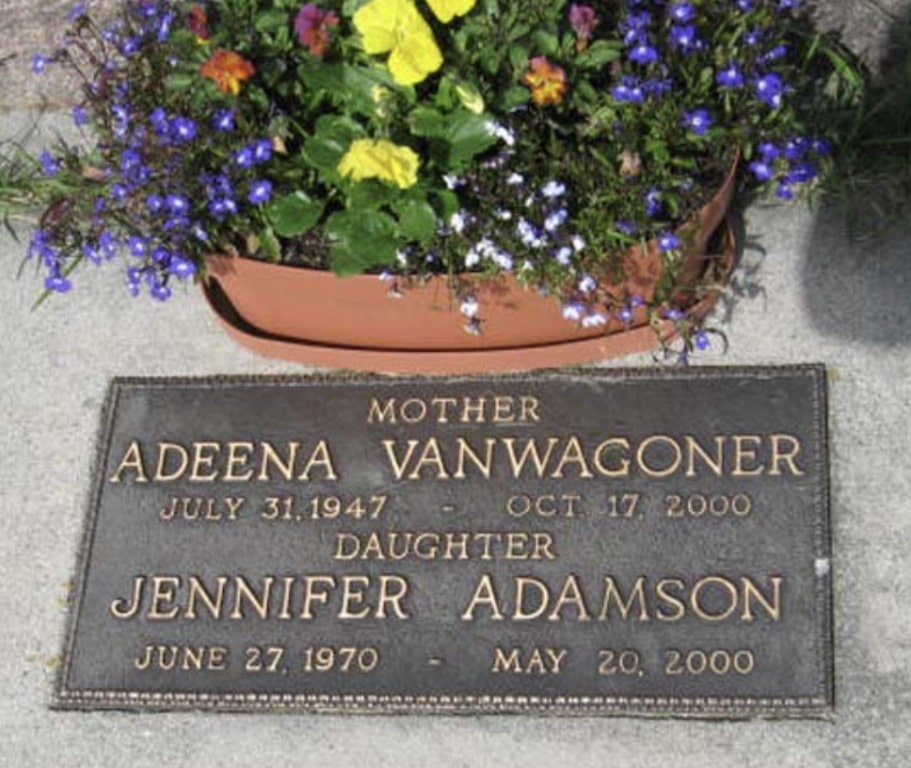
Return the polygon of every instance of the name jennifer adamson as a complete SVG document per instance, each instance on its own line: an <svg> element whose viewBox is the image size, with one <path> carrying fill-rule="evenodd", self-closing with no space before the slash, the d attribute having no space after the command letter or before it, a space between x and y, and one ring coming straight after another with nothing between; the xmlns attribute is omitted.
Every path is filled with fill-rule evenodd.
<svg viewBox="0 0 911 768"><path fill-rule="evenodd" d="M675 622L690 618L701 622L752 622L758 619L781 621L785 578L774 574L758 579L742 575L707 574L692 578L640 576L626 580L608 574L585 581L575 574L551 578L523 576L498 577L483 572L470 595L457 610L460 620L580 622L637 621ZM409 601L411 584L405 576L390 574L314 574L247 576L236 574L205 578L193 575L152 574L134 576L127 596L116 597L109 605L110 614L120 620L180 621L213 620L311 621L317 619L363 620L410 619L415 615Z"/></svg>

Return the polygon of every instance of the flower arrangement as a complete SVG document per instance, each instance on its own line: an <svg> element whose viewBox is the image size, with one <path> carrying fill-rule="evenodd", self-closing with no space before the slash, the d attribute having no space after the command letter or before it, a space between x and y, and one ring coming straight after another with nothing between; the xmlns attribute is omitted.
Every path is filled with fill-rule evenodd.
<svg viewBox="0 0 911 768"><path fill-rule="evenodd" d="M743 184L764 187L786 201L817 182L839 137L828 134L833 111L852 105L862 81L834 40L815 32L795 0L315 0L221 0L203 3L125 0L120 17L101 23L76 4L60 48L32 60L36 74L60 66L77 72L84 86L71 118L87 140L47 149L23 167L34 170L16 189L16 201L45 205L27 253L43 267L47 292L71 290L78 266L103 264L123 254L129 293L167 300L176 284L204 275L206 254L216 251L333 270L341 276L366 272L394 282L431 273L510 274L526 286L556 296L568 321L590 327L631 319L640 306L679 325L690 345L704 346L708 339L673 291L684 245L681 225L699 209L738 161ZM603 281L616 276L631 245L656 241L663 263L662 281L652 297L604 292ZM456 297L469 330L478 331L477 303L467 293Z"/></svg>

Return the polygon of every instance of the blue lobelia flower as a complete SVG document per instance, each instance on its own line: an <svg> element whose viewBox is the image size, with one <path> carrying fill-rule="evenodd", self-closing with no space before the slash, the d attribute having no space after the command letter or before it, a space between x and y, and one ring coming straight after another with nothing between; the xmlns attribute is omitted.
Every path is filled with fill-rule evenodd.
<svg viewBox="0 0 911 768"><path fill-rule="evenodd" d="M48 150L44 148L41 152L38 157L39 162L42 167L42 172L49 177L56 175L60 170L60 164L58 160L52 156Z"/></svg>
<svg viewBox="0 0 911 768"><path fill-rule="evenodd" d="M698 38L695 25L672 25L670 30L669 37L671 44L684 53L687 53L698 50L701 46L701 42Z"/></svg>
<svg viewBox="0 0 911 768"><path fill-rule="evenodd" d="M175 254L171 259L168 266L169 273L183 280L187 279L193 276L197 270L195 264L191 261L179 255Z"/></svg>
<svg viewBox="0 0 911 768"><path fill-rule="evenodd" d="M794 165L785 176L785 182L791 184L808 183L817 177L819 173L817 166L809 162L801 162Z"/></svg>
<svg viewBox="0 0 911 768"><path fill-rule="evenodd" d="M70 280L60 274L59 269L55 269L45 278L44 285L46 290L59 293L65 293L71 290L72 284Z"/></svg>
<svg viewBox="0 0 911 768"><path fill-rule="evenodd" d="M636 44L631 50L629 54L629 58L636 63L645 66L652 64L658 61L659 56L657 50L648 43L643 41Z"/></svg>
<svg viewBox="0 0 911 768"><path fill-rule="evenodd" d="M648 26L651 20L651 14L647 11L632 11L620 22L619 29L624 35L624 44L629 45L644 41L647 37Z"/></svg>
<svg viewBox="0 0 911 768"><path fill-rule="evenodd" d="M759 76L754 80L754 87L757 97L764 103L776 109L782 106L783 102L784 83L781 77L775 73L767 73Z"/></svg>
<svg viewBox="0 0 911 768"><path fill-rule="evenodd" d="M701 108L690 111L684 113L683 119L683 123L697 135L702 136L711 126L713 121L708 110Z"/></svg>
<svg viewBox="0 0 911 768"><path fill-rule="evenodd" d="M753 174L756 179L760 182L765 182L770 180L774 175L774 169L768 161L762 160L754 160L748 165L749 169Z"/></svg>
<svg viewBox="0 0 911 768"><path fill-rule="evenodd" d="M684 24L688 23L694 18L695 12L691 3L685 2L671 4L668 12L671 19L676 22Z"/></svg>
<svg viewBox="0 0 911 768"><path fill-rule="evenodd" d="M253 166L255 162L255 158L253 148L246 146L234 152L234 161L237 166L241 168L249 168Z"/></svg>
<svg viewBox="0 0 911 768"><path fill-rule="evenodd" d="M162 302L166 301L170 298L172 293L170 288L165 284L156 278L150 284L150 295L157 300Z"/></svg>
<svg viewBox="0 0 911 768"><path fill-rule="evenodd" d="M76 2L67 14L66 19L68 22L72 22L78 19L84 15L86 11L86 2Z"/></svg>
<svg viewBox="0 0 911 768"><path fill-rule="evenodd" d="M263 163L268 161L272 155L272 142L268 139L262 139L257 141L251 146L254 161L257 163Z"/></svg>
<svg viewBox="0 0 911 768"><path fill-rule="evenodd" d="M89 120L89 116L85 109L80 105L76 105L72 109L71 113L73 122L76 127L82 127L87 124Z"/></svg>
<svg viewBox="0 0 911 768"><path fill-rule="evenodd" d="M223 109L216 112L213 118L213 124L216 130L222 132L229 132L234 130L235 126L235 114L233 109Z"/></svg>
<svg viewBox="0 0 911 768"><path fill-rule="evenodd" d="M665 232L658 236L658 243L659 249L663 252L674 250L680 248L680 240L673 232Z"/></svg>
<svg viewBox="0 0 911 768"><path fill-rule="evenodd" d="M172 214L179 215L185 214L189 209L189 201L184 195L172 194L165 197L165 205Z"/></svg>
<svg viewBox="0 0 911 768"><path fill-rule="evenodd" d="M645 197L645 207L646 215L650 218L656 218L663 211L663 204L661 200L661 192L656 188L651 188Z"/></svg>
<svg viewBox="0 0 911 768"><path fill-rule="evenodd" d="M30 67L33 73L38 74L43 74L46 70L49 61L48 57L42 54L35 54L32 58Z"/></svg>
<svg viewBox="0 0 911 768"><path fill-rule="evenodd" d="M250 186L247 197L248 201L253 204L261 204L267 202L271 199L273 186L271 182L267 180L256 180Z"/></svg>
<svg viewBox="0 0 911 768"><path fill-rule="evenodd" d="M641 83L635 77L629 76L624 76L619 84L615 86L611 89L611 94L616 101L623 102L628 102L638 104L644 103L645 97L645 92Z"/></svg>
<svg viewBox="0 0 911 768"><path fill-rule="evenodd" d="M742 87L746 81L743 72L736 62L732 62L727 63L726 67L718 71L716 75L716 81L720 87L729 89Z"/></svg>
<svg viewBox="0 0 911 768"><path fill-rule="evenodd" d="M197 129L195 122L191 118L180 116L176 116L170 122L170 130L171 136L175 142L180 143L191 141L196 137Z"/></svg>
<svg viewBox="0 0 911 768"><path fill-rule="evenodd" d="M764 161L768 163L773 161L782 155L782 151L774 144L770 142L762 142L757 146L757 150L762 157Z"/></svg>

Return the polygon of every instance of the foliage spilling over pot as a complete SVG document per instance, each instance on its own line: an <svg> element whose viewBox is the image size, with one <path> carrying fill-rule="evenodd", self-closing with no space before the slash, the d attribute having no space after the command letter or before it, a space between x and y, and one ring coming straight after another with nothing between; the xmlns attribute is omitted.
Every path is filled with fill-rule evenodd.
<svg viewBox="0 0 911 768"><path fill-rule="evenodd" d="M200 275L213 250L330 269L342 275L371 271L385 279L430 273L512 273L521 283L559 297L568 320L593 327L629 314L645 299L604 293L598 286L617 273L630 246L654 238L663 257L666 282L649 301L651 309L686 326L685 307L674 306L672 285L681 265L682 223L709 199L737 157L745 181L764 185L786 200L818 178L838 137L825 135L829 115L852 102L861 81L835 42L815 32L796 0L596 0L316 0L222 0L204 3L127 0L119 17L99 23L79 4L70 11L68 30L59 49L32 59L35 73L63 66L81 75L84 93L71 115L87 141L50 147L33 160L34 173L16 187L17 201L46 204L28 253L44 267L47 291L69 292L80 264L101 264L123 254L129 291L167 300L175 283ZM458 302L470 321L475 310L468 295Z"/></svg>

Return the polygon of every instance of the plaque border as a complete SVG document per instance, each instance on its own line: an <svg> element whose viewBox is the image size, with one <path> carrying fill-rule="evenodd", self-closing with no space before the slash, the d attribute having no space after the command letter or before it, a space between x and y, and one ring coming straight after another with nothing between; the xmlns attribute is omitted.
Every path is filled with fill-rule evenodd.
<svg viewBox="0 0 911 768"><path fill-rule="evenodd" d="M764 366L710 366L678 369L644 368L563 368L511 374L423 376L387 376L348 372L278 375L239 374L235 375L153 377L115 376L110 380L96 441L88 510L77 555L76 586L69 601L64 640L63 662L58 669L49 705L56 710L188 711L338 714L541 714L565 716L628 716L713 719L792 718L832 719L835 711L835 687L831 527L827 369L823 363ZM723 697L478 695L214 693L196 692L186 693L99 689L70 689L67 685L97 523L113 427L121 392L127 388L210 387L228 384L235 386L330 386L350 384L397 385L404 381L440 384L495 381L501 383L591 376L607 380L727 379L772 377L791 374L807 376L812 382L813 430L817 463L813 505L815 538L815 601L821 624L814 633L819 695L796 697Z"/></svg>

